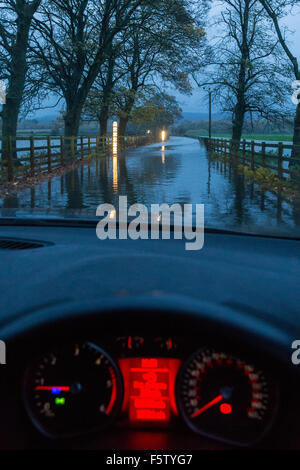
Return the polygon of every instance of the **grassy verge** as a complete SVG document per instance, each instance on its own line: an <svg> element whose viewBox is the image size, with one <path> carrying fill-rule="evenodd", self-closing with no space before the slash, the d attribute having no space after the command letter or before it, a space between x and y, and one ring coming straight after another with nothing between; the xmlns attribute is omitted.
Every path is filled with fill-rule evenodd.
<svg viewBox="0 0 300 470"><path fill-rule="evenodd" d="M241 139L251 140L272 141L287 142L291 142L293 141L293 137L292 135L270 134L244 134ZM222 134L213 134L212 138L225 138L230 139L232 134L228 134L224 133ZM188 137L199 137L204 136L199 134L196 132L190 131L186 133L187 138ZM208 135L203 135L206 137L208 137Z"/></svg>

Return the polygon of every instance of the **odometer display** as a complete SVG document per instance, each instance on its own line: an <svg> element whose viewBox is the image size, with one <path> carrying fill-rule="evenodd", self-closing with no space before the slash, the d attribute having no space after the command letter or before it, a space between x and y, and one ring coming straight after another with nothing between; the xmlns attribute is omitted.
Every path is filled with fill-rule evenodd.
<svg viewBox="0 0 300 470"><path fill-rule="evenodd" d="M102 349L90 343L84 343L63 347L44 355L27 369L24 384L25 402L29 415L36 426L47 435L55 437L70 436L106 427L112 420L120 409L122 401L122 384L121 377L118 367Z"/></svg>
<svg viewBox="0 0 300 470"><path fill-rule="evenodd" d="M218 352L211 349L202 349L188 359L182 368L177 379L176 392L178 406L187 424L195 431L206 436L232 443L243 445L249 445L260 439L269 428L274 416L277 403L277 387L265 373L246 361L222 352Z"/></svg>

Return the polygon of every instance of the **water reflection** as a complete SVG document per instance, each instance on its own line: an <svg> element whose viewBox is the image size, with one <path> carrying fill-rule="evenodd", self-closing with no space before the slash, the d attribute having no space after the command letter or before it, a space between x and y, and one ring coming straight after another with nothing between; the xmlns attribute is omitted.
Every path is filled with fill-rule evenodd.
<svg viewBox="0 0 300 470"><path fill-rule="evenodd" d="M126 195L129 204L142 203L148 205L165 203L172 204L201 203L205 204L206 225L224 228L240 227L244 229L264 228L272 232L277 228L286 229L291 233L300 227L300 195L288 200L282 193L265 192L254 183L245 183L245 176L239 174L231 164L212 160L207 156L206 149L200 146L198 141L184 138L171 138L170 142L135 149L112 156L102 156L88 165L77 168L65 175L53 178L33 188L19 192L17 196L11 196L0 201L3 215L7 215L7 210L10 210L10 215L26 213L32 209L53 215L67 215L72 210L76 210L78 215L95 217L97 206L102 203L118 204L118 195Z"/></svg>
<svg viewBox="0 0 300 470"><path fill-rule="evenodd" d="M165 164L165 147L163 144L162 149L162 163Z"/></svg>
<svg viewBox="0 0 300 470"><path fill-rule="evenodd" d="M117 194L118 192L118 158L117 156L113 156L113 188L114 194Z"/></svg>

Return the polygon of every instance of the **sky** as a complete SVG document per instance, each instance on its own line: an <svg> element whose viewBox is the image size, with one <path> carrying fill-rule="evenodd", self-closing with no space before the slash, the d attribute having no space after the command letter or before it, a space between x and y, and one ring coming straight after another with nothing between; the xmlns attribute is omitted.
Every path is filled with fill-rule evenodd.
<svg viewBox="0 0 300 470"><path fill-rule="evenodd" d="M171 88L167 89L167 92L175 96L183 110L183 112L196 113L206 113L208 110L208 106L205 92L198 90L196 86L195 87L192 96L188 96L180 94L176 90ZM300 6L295 12L295 14L287 16L281 24L287 26L292 32L289 36L289 44L293 52L300 61ZM44 109L37 112L34 116L29 116L38 118L43 116L56 114L56 110L52 109ZM210 16L212 18L217 14L220 9L220 2L214 2L215 4L211 11ZM209 39L213 37L214 28L208 28L207 33ZM217 107L213 105L213 111L218 113ZM52 101L50 105L54 104L55 100ZM291 90L291 96L292 94L292 88Z"/></svg>

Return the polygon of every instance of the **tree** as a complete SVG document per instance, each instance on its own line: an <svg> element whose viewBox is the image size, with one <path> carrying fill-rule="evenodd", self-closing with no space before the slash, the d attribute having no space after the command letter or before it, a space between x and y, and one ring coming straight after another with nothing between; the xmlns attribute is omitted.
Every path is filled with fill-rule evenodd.
<svg viewBox="0 0 300 470"><path fill-rule="evenodd" d="M120 121L119 131L121 135L125 135L127 124L131 117L131 113L134 107L136 98L148 88L152 89L155 86L159 92L161 84L171 83L182 92L190 93L191 87L189 80L189 74L199 68L204 50L204 35L203 23L196 20L196 7L192 13L188 10L188 2L176 0L165 0L161 8L156 11L146 9L140 15L136 16L131 28L126 29L124 41L126 46L121 58L121 67L128 70L114 96L116 111ZM203 6L204 2L198 2Z"/></svg>
<svg viewBox="0 0 300 470"><path fill-rule="evenodd" d="M8 152L8 139L11 138L12 146L15 147L18 118L23 100L26 81L26 77L28 74L28 54L31 30L34 16L42 0L6 0L5 4L2 3L0 11L0 80L7 82L7 91L6 102L1 113L2 121L3 153L4 158L12 154Z"/></svg>
<svg viewBox="0 0 300 470"><path fill-rule="evenodd" d="M132 112L131 121L138 125L140 131L146 131L147 129L152 130L153 135L158 135L159 130L168 128L175 123L175 121L183 118L181 109L175 97L164 93L155 93L143 101L135 106Z"/></svg>
<svg viewBox="0 0 300 470"><path fill-rule="evenodd" d="M285 34L286 32L284 28L280 24L280 19L286 15L290 8L300 4L299 0L260 0L260 2L263 7L272 21L280 44L290 64L291 71L294 76L295 80L300 81L300 71L299 62L292 52ZM296 109L294 121L294 128L293 143L292 158L296 159L296 160L300 166L300 91L298 94L298 103ZM290 162L294 167L294 161Z"/></svg>
<svg viewBox="0 0 300 470"><path fill-rule="evenodd" d="M43 4L38 18L35 18L35 29L34 46L33 50L40 62L42 69L42 78L47 84L49 90L58 94L64 98L66 105L66 110L64 118L65 124L65 138L77 136L79 127L82 110L88 94L96 79L102 66L110 55L112 50L114 40L121 31L130 24L132 16L139 6L151 0L63 0L45 0Z"/></svg>
<svg viewBox="0 0 300 470"><path fill-rule="evenodd" d="M284 109L287 87L286 76L281 73L283 66L283 58L279 48L277 39L270 29L270 22L258 0L221 0L224 7L221 13L221 18L216 22L223 32L221 37L213 47L216 51L201 85L214 85L213 94L220 102L224 111L230 111L232 115L232 138L234 151L239 148L246 114L257 115L272 121L283 119L288 116L288 111Z"/></svg>
<svg viewBox="0 0 300 470"><path fill-rule="evenodd" d="M118 42L112 50L111 54L103 65L96 80L87 97L83 110L83 118L87 120L98 120L100 129L100 135L104 137L107 133L108 119L112 116L113 102L113 91L116 85L126 72L124 69L121 69L118 63L118 59L123 49Z"/></svg>
<svg viewBox="0 0 300 470"><path fill-rule="evenodd" d="M119 54L122 49L121 47L116 46L113 50L110 56L107 61L106 67L100 72L99 77L100 84L101 88L101 93L99 93L100 102L99 103L99 110L97 116L99 121L100 131L100 136L105 136L107 133L107 127L113 101L113 89L124 74L124 71L120 70L121 69L117 70L117 59Z"/></svg>

